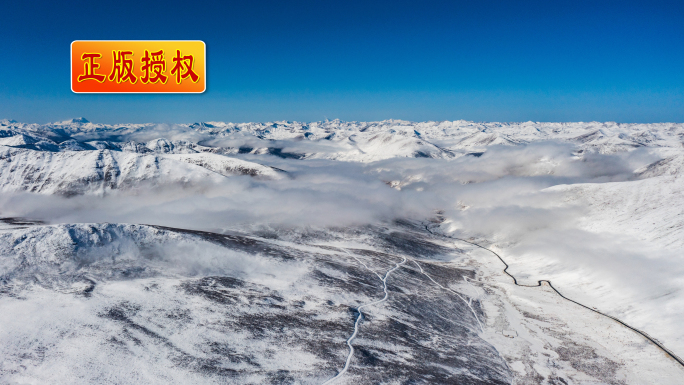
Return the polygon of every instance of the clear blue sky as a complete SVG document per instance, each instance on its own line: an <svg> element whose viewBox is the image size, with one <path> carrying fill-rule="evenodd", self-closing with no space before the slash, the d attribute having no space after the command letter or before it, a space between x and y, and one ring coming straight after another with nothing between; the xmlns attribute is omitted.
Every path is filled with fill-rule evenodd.
<svg viewBox="0 0 684 385"><path fill-rule="evenodd" d="M0 118L42 123L80 116L102 123L145 122L246 121L292 120L308 121L339 118L345 120L378 120L392 118L412 120L553 121L684 122L684 0L675 1L427 1L205 1L189 0L156 2L100 1L71 2L23 1L4 2L0 36L2 55L0 62ZM199 95L75 95L69 88L69 47L72 40L202 39L207 44L208 91Z"/></svg>

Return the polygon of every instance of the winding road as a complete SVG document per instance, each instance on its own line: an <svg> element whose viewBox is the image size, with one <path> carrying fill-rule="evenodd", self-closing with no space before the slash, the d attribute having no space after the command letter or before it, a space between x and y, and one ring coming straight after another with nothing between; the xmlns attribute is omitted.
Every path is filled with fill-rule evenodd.
<svg viewBox="0 0 684 385"><path fill-rule="evenodd" d="M647 334L647 333L629 325L617 318L599 311L569 298L558 291L549 280L539 280L536 285L526 285L520 284L514 276L508 272L509 266L500 255L492 250L478 244L459 238L443 234L439 234L431 231L428 225L424 225L426 231L433 235L441 236L447 238L453 239L467 243L490 252L496 256L505 266L503 272L510 277L511 277L515 285L523 287L541 287L542 282L546 282L560 297L566 300L610 319L639 334L652 343L670 357L684 367L684 361L673 352L668 349L659 342Z"/></svg>

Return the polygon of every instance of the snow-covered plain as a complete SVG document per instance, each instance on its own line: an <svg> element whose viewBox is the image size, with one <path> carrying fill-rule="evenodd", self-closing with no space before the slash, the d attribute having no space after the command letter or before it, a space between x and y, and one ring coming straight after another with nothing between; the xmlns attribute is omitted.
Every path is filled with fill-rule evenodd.
<svg viewBox="0 0 684 385"><path fill-rule="evenodd" d="M0 383L302 383L607 384L682 384L684 367L648 340L614 321L563 299L546 284L536 287L515 286L494 254L458 239L467 239L499 253L521 285L547 280L564 295L646 332L677 356L684 357L684 255L684 124L408 122L404 121L151 124L102 125L81 118L45 125L0 120L0 355Z"/></svg>

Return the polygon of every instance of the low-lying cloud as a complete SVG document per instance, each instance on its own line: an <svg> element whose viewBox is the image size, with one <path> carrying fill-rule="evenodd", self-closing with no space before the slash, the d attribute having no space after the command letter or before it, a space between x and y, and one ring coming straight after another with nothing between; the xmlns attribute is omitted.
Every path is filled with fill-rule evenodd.
<svg viewBox="0 0 684 385"><path fill-rule="evenodd" d="M193 183L138 185L134 189L109 190L103 196L83 195L68 198L30 193L4 193L0 195L0 210L3 216L21 216L53 223L95 222L144 223L200 229L221 229L248 223L270 223L297 226L336 226L357 225L401 218L427 219L436 210L442 210L464 220L484 235L493 234L498 224L508 228L513 211L520 221L547 223L559 214L539 215L541 209L554 210L559 203L558 194L540 193L544 188L560 184L628 180L634 169L654 157L645 151L612 155L586 155L582 158L575 157L572 146L556 142L513 147L493 146L481 157L467 156L452 160L438 159L402 158L370 163L358 163L323 160L304 160L282 159L271 156L247 156L249 160L261 162L287 171L289 177L278 180L259 180L245 176L228 177L219 182L203 183L191 178ZM489 226L478 226L477 210L488 210L489 216L501 215L501 220L491 222Z"/></svg>

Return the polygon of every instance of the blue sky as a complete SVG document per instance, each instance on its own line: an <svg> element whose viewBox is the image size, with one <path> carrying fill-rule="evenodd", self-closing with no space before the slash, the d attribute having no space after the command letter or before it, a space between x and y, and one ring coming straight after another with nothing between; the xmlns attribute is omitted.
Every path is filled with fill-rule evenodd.
<svg viewBox="0 0 684 385"><path fill-rule="evenodd" d="M314 120L332 119L361 120L404 119L408 120L553 121L684 122L684 1L397 1L245 1L207 2L191 0L158 2L96 1L62 3L37 1L6 2L0 35L3 57L0 61L0 118L42 123L80 116L102 123L151 122ZM207 45L207 92L199 95L75 95L69 85L69 46L72 40L203 39Z"/></svg>

